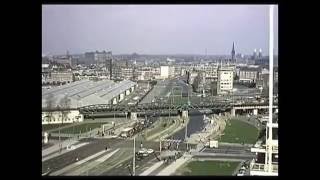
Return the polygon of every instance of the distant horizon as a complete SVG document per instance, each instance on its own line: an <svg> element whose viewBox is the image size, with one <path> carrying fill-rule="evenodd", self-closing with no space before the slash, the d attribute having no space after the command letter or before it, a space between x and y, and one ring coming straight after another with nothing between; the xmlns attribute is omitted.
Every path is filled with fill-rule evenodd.
<svg viewBox="0 0 320 180"><path fill-rule="evenodd" d="M65 54L67 50L71 53L77 54L90 51L105 49L111 51L115 54L127 54L123 52L136 52L139 54L159 55L164 54L205 54L218 55L222 54L231 55L232 43L235 42L235 52L243 54L252 54L254 49L262 49L263 54L268 53L269 32L269 15L269 5L42 5L42 54ZM275 34L274 51L277 55L278 47L278 9L275 5L274 33Z"/></svg>
<svg viewBox="0 0 320 180"><path fill-rule="evenodd" d="M140 56L145 56L143 55L150 56L183 56L216 56L232 56L229 54L206 54L208 55L202 54L185 54L181 53L171 54L142 54L135 52L131 53L126 53L114 54L112 53L113 56L126 55L133 55L135 53L139 55ZM87 52L77 53L75 53L69 52L69 55L83 55L88 52L95 52L96 51L87 51ZM63 56L67 54L65 53L63 54L42 54L42 56ZM245 54L239 53L245 56L251 56L253 55L253 51L251 54ZM262 56L269 56L269 54L262 54ZM278 54L274 54L274 56L278 56ZM238 54L237 52L236 55ZM100 50L99 52L101 52Z"/></svg>

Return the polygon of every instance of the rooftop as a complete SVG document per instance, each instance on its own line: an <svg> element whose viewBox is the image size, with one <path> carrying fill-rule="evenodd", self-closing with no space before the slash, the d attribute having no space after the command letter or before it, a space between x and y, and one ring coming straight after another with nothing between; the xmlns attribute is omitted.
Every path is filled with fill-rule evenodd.
<svg viewBox="0 0 320 180"><path fill-rule="evenodd" d="M78 81L50 89L42 89L42 107L46 107L48 103L47 102L51 95L52 95L53 108L59 104L60 100L66 96L71 102L70 107L75 108L88 105L97 104L108 104L110 100L126 90L130 88L137 83L127 80L122 81L116 83L110 80L93 81L85 79L85 80Z"/></svg>

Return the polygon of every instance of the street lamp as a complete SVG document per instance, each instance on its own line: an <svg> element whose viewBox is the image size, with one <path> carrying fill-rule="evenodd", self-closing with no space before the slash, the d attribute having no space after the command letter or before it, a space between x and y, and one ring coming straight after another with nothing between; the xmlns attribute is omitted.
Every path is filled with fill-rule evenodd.
<svg viewBox="0 0 320 180"><path fill-rule="evenodd" d="M133 144L133 154L134 152L133 157L133 176L135 176L135 137L134 135Z"/></svg>

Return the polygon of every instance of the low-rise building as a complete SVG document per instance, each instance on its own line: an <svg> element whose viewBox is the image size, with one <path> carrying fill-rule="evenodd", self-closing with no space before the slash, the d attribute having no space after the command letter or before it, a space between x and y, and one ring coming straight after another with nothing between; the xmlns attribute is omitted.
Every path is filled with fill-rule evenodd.
<svg viewBox="0 0 320 180"><path fill-rule="evenodd" d="M60 111L46 112L42 112L42 124L56 124L67 123L82 122L84 118L85 117L81 114L80 114L78 110L70 110L72 111L64 112L64 114Z"/></svg>
<svg viewBox="0 0 320 180"><path fill-rule="evenodd" d="M72 71L65 71L61 72L51 72L47 74L43 74L43 84L61 84L70 83L74 81L74 77Z"/></svg>

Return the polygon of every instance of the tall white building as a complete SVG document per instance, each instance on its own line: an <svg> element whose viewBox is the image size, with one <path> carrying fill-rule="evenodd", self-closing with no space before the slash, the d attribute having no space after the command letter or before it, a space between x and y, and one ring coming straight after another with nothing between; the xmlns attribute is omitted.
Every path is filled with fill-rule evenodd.
<svg viewBox="0 0 320 180"><path fill-rule="evenodd" d="M172 66L161 66L160 69L160 77L163 79L170 78L168 77L173 77L174 75L174 67Z"/></svg>
<svg viewBox="0 0 320 180"><path fill-rule="evenodd" d="M233 88L233 67L225 66L219 66L218 71L218 75L217 90L217 94L219 95L224 94L228 94L232 92Z"/></svg>
<svg viewBox="0 0 320 180"><path fill-rule="evenodd" d="M160 74L161 78L163 78L164 79L169 77L169 66L161 66L160 69Z"/></svg>

